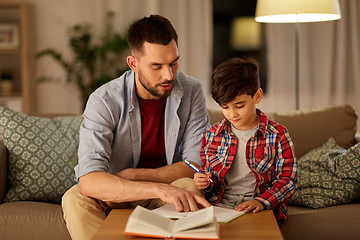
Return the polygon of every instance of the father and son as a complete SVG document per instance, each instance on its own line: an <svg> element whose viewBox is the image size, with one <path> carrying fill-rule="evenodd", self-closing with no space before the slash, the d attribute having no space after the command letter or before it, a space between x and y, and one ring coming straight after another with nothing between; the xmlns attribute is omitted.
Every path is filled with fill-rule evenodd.
<svg viewBox="0 0 360 240"><path fill-rule="evenodd" d="M158 15L143 18L131 25L126 35L131 53L127 58L127 63L131 70L98 88L89 98L83 115L84 119L80 127L79 160L74 172L79 183L63 194L62 205L66 224L72 239L91 239L112 208L132 208L139 205L149 208L155 208L167 203L176 205L176 211L195 211L199 208L215 205L247 212L258 212L264 209L273 209L276 219L286 219L287 200L294 193L297 182L297 164L293 144L286 128L270 119L260 110L255 107L262 99L263 94L259 81L259 66L255 60L248 58L233 58L216 67L212 76L212 96L221 108L225 119L210 127L205 94L199 81L178 71L179 58L177 33L168 19ZM183 160L191 161L201 169L204 173L195 173Z"/></svg>

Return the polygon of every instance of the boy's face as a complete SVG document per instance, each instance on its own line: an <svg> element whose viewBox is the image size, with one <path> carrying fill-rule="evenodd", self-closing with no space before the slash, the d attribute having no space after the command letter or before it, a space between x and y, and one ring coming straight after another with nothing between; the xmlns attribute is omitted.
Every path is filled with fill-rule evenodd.
<svg viewBox="0 0 360 240"><path fill-rule="evenodd" d="M263 94L262 90L263 89L259 88L252 98L250 95L244 94L239 95L234 99L228 103L220 105L220 106L225 117L236 129L241 130L248 130L254 127L259 123L259 119L256 113L256 105L261 101Z"/></svg>

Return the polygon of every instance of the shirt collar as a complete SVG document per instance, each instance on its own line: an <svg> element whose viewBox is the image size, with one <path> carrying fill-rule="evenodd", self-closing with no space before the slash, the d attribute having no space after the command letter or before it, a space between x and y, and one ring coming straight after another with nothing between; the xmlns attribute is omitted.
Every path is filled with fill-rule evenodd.
<svg viewBox="0 0 360 240"><path fill-rule="evenodd" d="M257 131L262 133L263 136L265 133L266 128L268 124L268 119L266 115L259 109L256 109L257 114L260 116L260 125L258 130Z"/></svg>
<svg viewBox="0 0 360 240"><path fill-rule="evenodd" d="M223 132L226 134L232 133L231 132L231 124L225 117L219 124L215 132L216 136L217 135L222 132ZM268 119L266 115L259 109L256 109L256 114L259 115L260 119L259 127L257 131L264 135L266 127L268 123Z"/></svg>

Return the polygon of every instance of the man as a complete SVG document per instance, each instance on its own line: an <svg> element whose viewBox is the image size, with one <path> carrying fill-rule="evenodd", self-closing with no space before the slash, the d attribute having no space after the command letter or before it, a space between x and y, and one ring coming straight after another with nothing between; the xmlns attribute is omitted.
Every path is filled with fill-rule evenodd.
<svg viewBox="0 0 360 240"><path fill-rule="evenodd" d="M70 234L73 239L90 239L105 218L109 208L133 207L139 204L151 208L159 206L164 202L174 204L178 211L196 211L199 206L208 207L209 203L194 192L183 189L185 182L177 183L176 180L185 177L192 177L195 172L181 160L189 160L201 165L199 154L202 136L209 126L204 92L199 81L177 71L179 58L176 32L167 19L157 15L151 15L136 22L129 28L127 36L131 54L127 57L127 63L131 69L120 77L100 87L89 97L80 129L79 162L75 169L76 177L80 183L66 192L62 201L64 216Z"/></svg>

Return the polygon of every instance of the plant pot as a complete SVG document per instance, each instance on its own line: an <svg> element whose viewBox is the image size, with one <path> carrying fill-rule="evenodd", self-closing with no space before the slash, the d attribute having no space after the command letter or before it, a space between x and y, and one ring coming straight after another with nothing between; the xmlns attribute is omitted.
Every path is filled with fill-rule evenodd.
<svg viewBox="0 0 360 240"><path fill-rule="evenodd" d="M12 93L13 87L13 82L11 81L1 80L0 83L0 93L3 94L8 94Z"/></svg>

